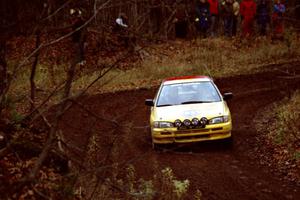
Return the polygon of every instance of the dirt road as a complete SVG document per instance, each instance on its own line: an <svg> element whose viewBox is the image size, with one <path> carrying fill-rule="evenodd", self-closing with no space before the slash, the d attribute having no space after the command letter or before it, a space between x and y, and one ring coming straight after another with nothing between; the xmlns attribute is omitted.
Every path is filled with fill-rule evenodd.
<svg viewBox="0 0 300 200"><path fill-rule="evenodd" d="M147 128L149 119L149 107L144 106L144 99L153 97L157 88L150 90L127 91L111 94L104 94L85 98L80 101L85 108L75 104L65 115L61 127L69 142L77 147L77 153L83 154L90 135L94 135L98 144L98 152L95 158L100 166L117 162L127 164L132 164L136 168L138 176L148 179L158 172L166 167L172 168L178 179L189 179L191 184L190 199L192 199L193 194L198 188L203 194L203 199L217 200L228 199L250 200L257 199L265 200L294 199L300 199L300 185L283 179L282 175L271 168L260 164L261 156L253 149L264 148L263 143L258 140L258 133L254 127L254 118L258 116L264 107L283 98L292 94L296 89L300 90L300 64L296 63L292 65L278 66L270 66L265 71L251 75L244 75L214 80L222 92L229 91L234 92L234 97L229 103L233 118L234 128L233 127L234 143L232 148L228 148L220 142L207 142L175 148L171 147L164 151L157 152L151 149L151 143L149 129Z"/></svg>

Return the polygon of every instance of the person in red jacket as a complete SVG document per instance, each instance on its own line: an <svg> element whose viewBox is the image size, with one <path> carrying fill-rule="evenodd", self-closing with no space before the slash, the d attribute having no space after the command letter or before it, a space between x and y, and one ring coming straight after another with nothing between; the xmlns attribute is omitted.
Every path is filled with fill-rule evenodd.
<svg viewBox="0 0 300 200"><path fill-rule="evenodd" d="M249 36L253 34L253 29L254 21L256 13L256 3L253 1L255 0L242 0L242 2L240 4L240 12L242 19L242 32L244 36Z"/></svg>
<svg viewBox="0 0 300 200"><path fill-rule="evenodd" d="M212 37L216 36L217 31L218 27L219 13L219 1L217 0L208 0L208 2L210 5L210 34Z"/></svg>

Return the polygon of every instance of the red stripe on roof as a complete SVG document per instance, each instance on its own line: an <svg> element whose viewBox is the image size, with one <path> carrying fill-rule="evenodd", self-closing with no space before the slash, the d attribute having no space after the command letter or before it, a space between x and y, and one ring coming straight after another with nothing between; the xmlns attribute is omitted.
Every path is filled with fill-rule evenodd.
<svg viewBox="0 0 300 200"><path fill-rule="evenodd" d="M207 78L210 78L207 76L179 76L177 77L171 77L164 80L163 82L176 80L191 79Z"/></svg>

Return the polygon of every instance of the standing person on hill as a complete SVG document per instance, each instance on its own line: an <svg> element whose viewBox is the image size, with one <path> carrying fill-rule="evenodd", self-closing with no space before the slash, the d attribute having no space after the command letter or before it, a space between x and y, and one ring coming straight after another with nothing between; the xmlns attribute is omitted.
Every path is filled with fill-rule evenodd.
<svg viewBox="0 0 300 200"><path fill-rule="evenodd" d="M217 34L219 18L219 1L217 0L208 0L208 2L210 6L210 35L211 37L215 37Z"/></svg>
<svg viewBox="0 0 300 200"><path fill-rule="evenodd" d="M232 36L233 18L233 0L224 0L221 5L221 12L223 20L224 26L224 32L225 36L230 37Z"/></svg>
<svg viewBox="0 0 300 200"><path fill-rule="evenodd" d="M234 36L236 36L237 32L237 28L238 22L240 11L240 6L238 1L236 0L234 0L233 3L233 19L232 34Z"/></svg>
<svg viewBox="0 0 300 200"><path fill-rule="evenodd" d="M120 13L118 17L116 18L115 22L114 31L117 35L118 36L118 40L121 44L122 42L126 48L129 46L129 41L128 24L128 20L127 16L123 13Z"/></svg>
<svg viewBox="0 0 300 200"><path fill-rule="evenodd" d="M186 38L188 31L188 16L186 7L184 3L180 3L177 7L175 15L174 24L175 22L175 33L176 37L181 38Z"/></svg>
<svg viewBox="0 0 300 200"><path fill-rule="evenodd" d="M85 58L85 47L86 35L86 31L84 25L85 21L83 19L82 15L82 11L78 9L72 9L71 8L70 13L72 17L72 25L71 25L73 33L72 36L72 40L76 47L76 63L80 63L78 64L83 65L86 63Z"/></svg>
<svg viewBox="0 0 300 200"><path fill-rule="evenodd" d="M240 11L242 19L242 30L243 36L250 36L253 34L254 30L253 31L254 20L256 13L256 2L255 4L254 0L242 0L242 1L240 4Z"/></svg>
<svg viewBox="0 0 300 200"><path fill-rule="evenodd" d="M274 37L279 39L283 37L284 26L283 23L283 14L284 14L286 9L284 4L280 1L282 0L275 0L273 10L272 19L273 25L273 29Z"/></svg>
<svg viewBox="0 0 300 200"><path fill-rule="evenodd" d="M196 27L197 29L200 33L202 37L206 37L207 36L207 32L209 28L210 12L210 4L206 1L208 0L197 0L196 5Z"/></svg>
<svg viewBox="0 0 300 200"><path fill-rule="evenodd" d="M265 36L267 34L266 29L267 31L267 27L270 22L270 9L268 0L259 0L257 6L257 23L259 27L259 33L261 36Z"/></svg>

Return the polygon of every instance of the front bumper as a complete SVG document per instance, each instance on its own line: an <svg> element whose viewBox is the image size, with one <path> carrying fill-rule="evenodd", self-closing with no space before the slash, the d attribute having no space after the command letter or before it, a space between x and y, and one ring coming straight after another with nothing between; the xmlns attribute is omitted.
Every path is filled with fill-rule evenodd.
<svg viewBox="0 0 300 200"><path fill-rule="evenodd" d="M196 129L189 129L179 130L176 128L152 128L151 133L152 131L152 139L153 143L159 144L180 143L186 143L204 141L215 140L229 138L231 137L231 132L232 126L230 122L225 123L212 125L208 125L204 128Z"/></svg>

